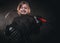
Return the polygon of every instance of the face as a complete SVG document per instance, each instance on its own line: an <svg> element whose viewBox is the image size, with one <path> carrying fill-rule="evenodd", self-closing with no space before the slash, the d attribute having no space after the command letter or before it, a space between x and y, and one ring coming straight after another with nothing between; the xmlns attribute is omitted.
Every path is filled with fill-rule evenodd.
<svg viewBox="0 0 60 43"><path fill-rule="evenodd" d="M25 15L29 13L29 9L28 5L24 4L23 4L20 9L20 11L19 9L20 14L24 14Z"/></svg>

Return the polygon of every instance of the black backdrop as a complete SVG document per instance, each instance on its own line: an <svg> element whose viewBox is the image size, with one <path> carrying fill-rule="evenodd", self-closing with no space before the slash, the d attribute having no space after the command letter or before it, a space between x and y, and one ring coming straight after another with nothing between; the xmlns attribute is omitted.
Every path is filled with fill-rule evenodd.
<svg viewBox="0 0 60 43"><path fill-rule="evenodd" d="M34 38L32 39L36 39L34 41L38 40L36 41L39 42L44 41L42 42L46 41L44 42L50 41L47 43L51 42L55 42L56 40L56 17L55 12L56 0L39 0L41 1L37 0L24 0L26 1L30 3L30 4L32 15L36 15L44 17L47 19L48 23L44 24L43 26L47 27L45 29L44 27L41 31L41 33L33 36ZM23 1L21 0L0 0L0 30L3 30L4 21L4 17L9 11L10 13L10 11L15 9L16 11L16 8L20 1ZM0 35L1 36L2 36L2 34ZM1 32L0 31L0 33L1 33ZM1 38L1 39L2 39L3 38Z"/></svg>

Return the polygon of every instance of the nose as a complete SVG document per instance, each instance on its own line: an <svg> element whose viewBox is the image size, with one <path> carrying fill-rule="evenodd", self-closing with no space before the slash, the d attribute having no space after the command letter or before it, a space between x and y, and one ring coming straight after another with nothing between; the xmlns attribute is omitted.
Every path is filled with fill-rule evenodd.
<svg viewBox="0 0 60 43"><path fill-rule="evenodd" d="M25 10L24 6L22 9Z"/></svg>

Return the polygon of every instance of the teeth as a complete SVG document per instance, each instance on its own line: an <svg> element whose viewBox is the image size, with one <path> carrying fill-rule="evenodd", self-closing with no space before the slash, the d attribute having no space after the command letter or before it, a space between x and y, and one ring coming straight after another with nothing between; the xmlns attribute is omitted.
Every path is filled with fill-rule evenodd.
<svg viewBox="0 0 60 43"><path fill-rule="evenodd" d="M27 12L25 10L21 12Z"/></svg>

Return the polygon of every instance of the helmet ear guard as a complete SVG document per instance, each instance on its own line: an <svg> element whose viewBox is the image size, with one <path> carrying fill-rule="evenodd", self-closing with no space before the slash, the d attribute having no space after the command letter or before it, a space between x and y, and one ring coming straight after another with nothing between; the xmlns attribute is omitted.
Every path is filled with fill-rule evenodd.
<svg viewBox="0 0 60 43"><path fill-rule="evenodd" d="M20 40L18 39L22 36L21 35L19 31L16 30L18 29L15 29L12 25L8 25L7 27L6 25L5 35L8 39L9 40L17 40L15 41Z"/></svg>

